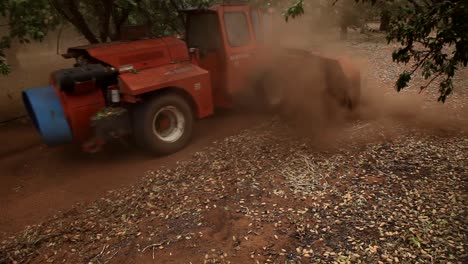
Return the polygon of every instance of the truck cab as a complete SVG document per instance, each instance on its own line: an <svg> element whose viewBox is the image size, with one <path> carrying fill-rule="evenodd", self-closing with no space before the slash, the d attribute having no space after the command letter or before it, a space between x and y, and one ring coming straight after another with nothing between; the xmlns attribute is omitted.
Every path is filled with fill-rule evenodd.
<svg viewBox="0 0 468 264"><path fill-rule="evenodd" d="M82 145L84 151L93 152L99 150L106 142L131 136L140 147L153 154L170 154L182 149L191 141L194 121L214 114L216 108L231 108L236 96L244 92L252 92L269 107L284 107L290 98L291 105L297 105L297 97L309 104L308 98L327 98L317 94L318 82L308 77L317 75L328 94L344 103L355 102L359 95L359 73L338 60L312 54L308 51L271 48L272 16L246 4L233 3L226 0L220 5L210 7L184 10L186 31L185 41L174 37L127 40L69 48L64 57L77 60L73 67L52 72L49 86L33 88L23 91L23 101L33 123L47 145L52 146L74 142ZM304 76L309 82L304 85Z"/></svg>
<svg viewBox="0 0 468 264"><path fill-rule="evenodd" d="M262 21L266 19L266 15L259 10L248 5L220 5L205 9L196 9L182 10L186 15L186 42L189 49L197 64L210 72L211 83L213 91L214 101L216 107L229 107L231 103L230 97L242 88L246 86L245 81L248 80L248 76L251 71L252 61L255 57L258 49L262 44L265 34L265 23Z"/></svg>

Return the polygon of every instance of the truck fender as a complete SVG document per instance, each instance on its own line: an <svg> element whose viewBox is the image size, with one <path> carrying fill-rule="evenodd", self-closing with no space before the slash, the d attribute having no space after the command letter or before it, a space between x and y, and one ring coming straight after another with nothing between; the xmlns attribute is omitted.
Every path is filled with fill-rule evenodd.
<svg viewBox="0 0 468 264"><path fill-rule="evenodd" d="M182 63L180 64L173 64L137 71L125 73L119 76L119 86L122 94L126 95L143 97L154 93L158 91L167 90L169 87L182 90L192 98L195 105L195 116L199 119L213 114L214 110L212 95L212 90L209 72L197 66L190 63Z"/></svg>

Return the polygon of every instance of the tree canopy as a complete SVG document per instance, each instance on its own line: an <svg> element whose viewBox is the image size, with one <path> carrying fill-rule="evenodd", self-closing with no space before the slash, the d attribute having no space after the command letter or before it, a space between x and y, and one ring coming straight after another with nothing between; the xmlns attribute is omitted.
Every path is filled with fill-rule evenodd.
<svg viewBox="0 0 468 264"><path fill-rule="evenodd" d="M4 24L0 24L0 28L7 28L8 33L0 38L0 75L7 75L11 70L6 61L4 51L10 47L13 39L17 39L21 43L43 40L49 31L55 29L59 24L69 23L91 43L105 42L119 39L122 25L129 24L148 24L153 36L160 36L182 34L184 18L177 10L186 8L212 5L217 0L0 0L0 22L3 17ZM343 10L349 10L350 3L369 3L379 10L385 24L383 28L387 33L388 42L397 42L402 45L392 53L393 62L402 63L413 63L411 71L404 71L395 83L398 91L406 87L415 74L420 72L428 82L420 89L424 89L432 82L440 80L439 90L440 94L439 100L444 102L453 89L453 78L460 67L466 67L468 60L468 23L465 19L468 15L468 2L464 0L327 0L319 2L327 5L344 6ZM286 21L304 14L305 6L312 4L312 0L252 0L251 3L272 6L276 5L285 6L284 14ZM342 12L342 28L353 23L354 15L349 12Z"/></svg>
<svg viewBox="0 0 468 264"><path fill-rule="evenodd" d="M31 41L42 41L48 30L53 29L59 24L59 18L53 11L47 0L22 1L0 0L0 18L5 18L0 20L0 28L7 28L8 34L0 37L0 75L5 75L10 72L10 68L5 61L5 49L10 47L12 39L18 39L20 43L27 43Z"/></svg>
<svg viewBox="0 0 468 264"><path fill-rule="evenodd" d="M0 0L0 16L6 22L0 26L8 28L8 33L0 39L0 74L6 75L11 71L5 59L5 49L9 48L13 39L17 39L21 42L42 41L49 31L64 23L70 23L90 43L95 43L111 41L119 39L121 27L125 24L148 24L153 36L163 36L181 33L183 26L183 19L177 11L192 6L198 7L208 5L214 2L209 0Z"/></svg>

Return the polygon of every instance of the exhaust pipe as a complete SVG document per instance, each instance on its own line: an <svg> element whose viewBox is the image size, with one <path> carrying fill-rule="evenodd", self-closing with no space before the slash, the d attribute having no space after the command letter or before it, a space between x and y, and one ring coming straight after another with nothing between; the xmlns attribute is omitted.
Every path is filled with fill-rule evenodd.
<svg viewBox="0 0 468 264"><path fill-rule="evenodd" d="M45 87L40 87L28 89L22 92L23 103L32 122L44 141L49 146L55 146L72 142L73 138L71 129L68 122L60 99L54 88L51 86L43 86Z"/></svg>

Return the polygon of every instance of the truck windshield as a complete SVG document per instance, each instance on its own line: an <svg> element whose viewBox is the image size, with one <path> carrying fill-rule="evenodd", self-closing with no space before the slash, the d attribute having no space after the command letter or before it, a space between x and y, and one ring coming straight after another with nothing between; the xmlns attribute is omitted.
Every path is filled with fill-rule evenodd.
<svg viewBox="0 0 468 264"><path fill-rule="evenodd" d="M239 47L247 45L250 43L250 35L248 21L246 15L242 12L225 12L224 15L224 20L227 33L228 41L232 47Z"/></svg>
<svg viewBox="0 0 468 264"><path fill-rule="evenodd" d="M188 18L187 33L186 31L188 47L193 48L199 48L206 51L219 49L220 45L220 37L219 33L218 20L216 14L210 13L194 13L188 15L187 20Z"/></svg>

